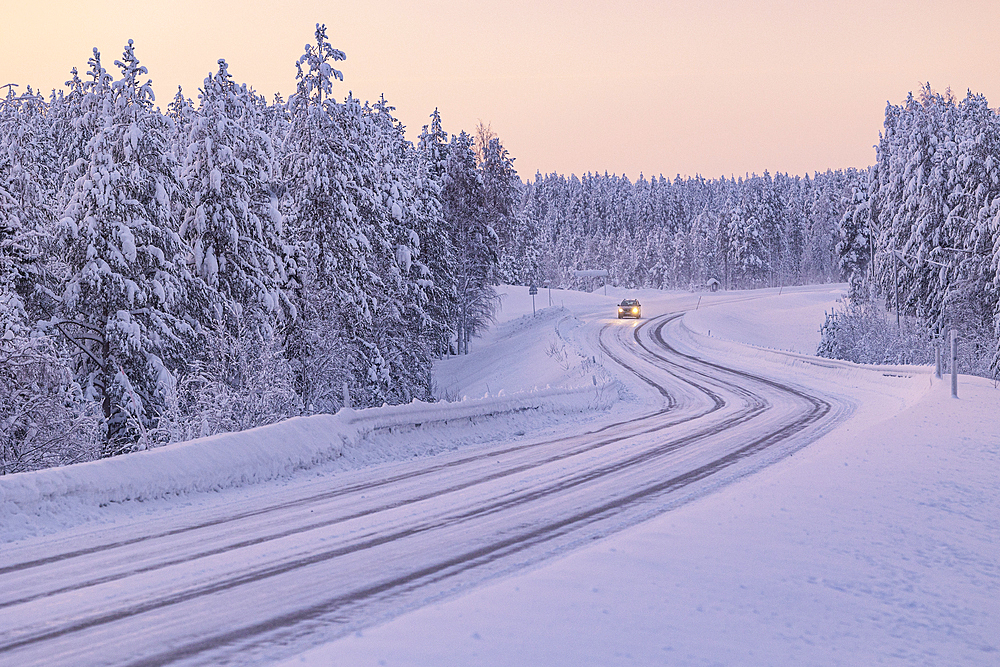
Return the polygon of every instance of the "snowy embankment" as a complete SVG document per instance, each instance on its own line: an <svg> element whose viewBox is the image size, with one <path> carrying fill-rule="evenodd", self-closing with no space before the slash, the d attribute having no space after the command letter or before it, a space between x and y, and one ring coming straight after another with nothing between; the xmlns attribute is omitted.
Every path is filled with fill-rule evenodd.
<svg viewBox="0 0 1000 667"><path fill-rule="evenodd" d="M296 418L238 433L222 434L98 461L0 477L0 542L47 530L39 524L39 518L63 513L65 520L80 506L93 508L111 503L159 498L244 486L284 477L348 456L365 461L411 457L418 439L399 437L376 453L359 451L371 447L372 435L419 428L451 427L453 438L455 426L505 418L529 421L524 412L572 415L606 410L618 398L613 383L571 388L549 388L448 403L422 403L357 410L344 409L335 414Z"/></svg>
<svg viewBox="0 0 1000 667"><path fill-rule="evenodd" d="M789 458L707 496L540 567L419 610L296 657L282 665L548 665L1000 665L1000 570L996 556L1000 537L1000 413L1000 390L982 378L961 376L958 401L949 396L949 382L934 380L929 368L873 368L812 357L824 306L828 310L837 295L815 288L795 296L722 294L704 299L695 314L696 296L664 295L662 311L689 310L678 346L701 355L854 399L858 407L846 423ZM644 309L656 302L642 295Z"/></svg>
<svg viewBox="0 0 1000 667"><path fill-rule="evenodd" d="M733 303L714 306L713 301L723 301L724 296L711 295L701 301L706 307L688 311L683 320L687 327L699 334L763 348L790 351L814 356L820 342L820 328L826 313L838 305L846 289L842 283L808 288L791 287L758 291L766 295L767 307L749 303L744 306L737 296Z"/></svg>

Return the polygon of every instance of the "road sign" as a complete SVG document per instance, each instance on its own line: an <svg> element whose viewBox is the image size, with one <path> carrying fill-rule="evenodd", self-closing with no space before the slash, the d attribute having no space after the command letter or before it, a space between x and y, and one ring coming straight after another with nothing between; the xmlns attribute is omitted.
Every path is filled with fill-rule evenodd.
<svg viewBox="0 0 1000 667"><path fill-rule="evenodd" d="M531 296L537 295L538 291L537 287L533 284L529 286L529 295L533 295Z"/></svg>

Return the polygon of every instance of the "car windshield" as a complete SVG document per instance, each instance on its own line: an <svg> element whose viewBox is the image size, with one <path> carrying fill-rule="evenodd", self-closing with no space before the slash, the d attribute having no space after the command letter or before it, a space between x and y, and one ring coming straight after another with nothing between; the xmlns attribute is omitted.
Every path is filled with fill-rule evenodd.
<svg viewBox="0 0 1000 667"><path fill-rule="evenodd" d="M626 299L619 305L624 306L632 306L639 305L637 300L630 300Z"/></svg>

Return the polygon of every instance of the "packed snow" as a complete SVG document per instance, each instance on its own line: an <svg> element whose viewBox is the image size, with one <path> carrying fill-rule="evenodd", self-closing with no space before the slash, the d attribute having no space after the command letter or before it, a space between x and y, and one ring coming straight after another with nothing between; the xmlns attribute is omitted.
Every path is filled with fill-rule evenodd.
<svg viewBox="0 0 1000 667"><path fill-rule="evenodd" d="M533 303L526 288L507 287L495 326L470 345L470 354L438 361L434 372L439 404L418 403L296 419L236 434L215 436L96 462L0 478L0 567L103 544L110 534L124 546L137 539L134 555L109 550L102 573L163 557L143 550L167 548L179 565L204 548L187 526L220 522L238 508L242 522L230 529L253 543L296 515L266 517L262 510L393 475L422 494L427 481L406 478L415 460L448 462L502 443L594 429L647 412L656 395L603 354L594 341L623 296L640 298L646 318L684 311L670 341L677 349L795 386L818 388L843 402L846 421L794 454L692 498L650 520L576 548L557 547L525 570L498 570L483 578L384 607L353 633L320 647L308 633L243 654L193 654L195 661L225 660L252 664L283 659L285 665L926 664L999 664L997 547L1000 537L998 390L984 379L961 376L958 401L928 367L866 367L812 356L823 317L843 295L845 285L736 292L595 291L540 290ZM145 577L158 595L180 595L197 581L225 582L256 561L284 563L279 541L266 537L251 555L240 550L193 562L192 570L151 569ZM189 624L226 628L224 614L209 604L193 607L189 619L146 629L143 655L171 656L172 628ZM315 582L292 578L279 595L266 578L259 583L275 615L291 613L316 589ZM291 545L306 556L351 537L332 524L316 543L295 532ZM476 503L476 487L422 502L432 514L452 511L444 502ZM59 628L78 612L55 607L37 622ZM332 591L354 575L338 563L323 579ZM393 497L384 490L344 499L361 507ZM15 596L46 589L46 572L39 571ZM85 582L90 566L70 560L60 570ZM302 521L343 511L333 505L303 510ZM172 536L164 547L137 540L149 531ZM489 491L497 500L512 492L502 478ZM134 632L145 626L142 613L122 618ZM419 514L398 514L399 527L423 520ZM81 606L109 604L80 593ZM81 650L70 632L61 646ZM18 616L17 623L34 628L31 616ZM116 629L95 625L96 638Z"/></svg>
<svg viewBox="0 0 1000 667"><path fill-rule="evenodd" d="M617 394L611 382L596 386L573 388L545 388L505 395L446 403L421 403L360 410L342 409L336 414L296 418L238 433L221 434L109 459L0 477L0 543L48 533L90 520L101 522L100 509L110 505L247 487L271 480L288 479L300 471L339 470L425 455L466 442L493 439L512 430L523 436L528 423L540 428L549 419L584 413L602 413L616 402ZM476 422L488 422L493 433L486 437ZM407 437L400 437L399 430L410 432ZM422 434L430 429L437 437ZM418 433L413 425L425 427Z"/></svg>
<svg viewBox="0 0 1000 667"><path fill-rule="evenodd" d="M898 664L965 665L1000 664L1000 495L996 472L1000 467L999 390L985 379L961 376L958 400L950 397L950 385L925 368L869 369L819 359L809 372L840 374L829 382L855 392L860 404L847 423L791 457L719 491L532 570L494 582L466 595L428 606L288 660L282 665L531 665ZM748 366L780 374L782 363L792 374L818 340L818 324L843 292L843 285L832 288L701 295L639 293L646 313L662 304L690 310L684 321L706 349L724 348ZM510 354L493 356L487 346L463 360L449 359L440 366L454 393L488 384L511 390L519 358ZM578 313L609 311L621 294L610 290L608 296L555 292L554 300ZM509 288L501 317L511 320L532 308L525 289ZM777 361L766 348L796 352Z"/></svg>

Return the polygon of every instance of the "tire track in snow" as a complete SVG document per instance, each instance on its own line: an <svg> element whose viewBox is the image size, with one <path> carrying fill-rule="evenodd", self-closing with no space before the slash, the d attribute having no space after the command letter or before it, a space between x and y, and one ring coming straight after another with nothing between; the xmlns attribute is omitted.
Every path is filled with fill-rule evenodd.
<svg viewBox="0 0 1000 667"><path fill-rule="evenodd" d="M601 346L609 356L645 382L651 384L667 399L664 409L638 420L650 426L624 435L594 439L583 446L422 494L370 509L352 518L367 516L539 468L627 440L642 437L706 417L728 405L713 384L730 383L728 389L745 402L743 409L720 421L605 466L599 466L534 489L414 526L242 573L202 586L99 614L40 632L23 634L0 645L0 655L201 598L282 575L352 554L511 512L642 467L690 445L704 441L750 421L771 407L769 401L738 383L761 384L777 392L791 394L812 406L792 421L760 435L736 449L692 469L553 520L545 521L475 549L463 550L396 577L364 585L299 609L214 635L142 659L131 664L156 664L189 659L220 647L264 637L280 629L329 616L347 608L356 608L366 601L416 591L564 537L580 533L583 528L611 520L624 511L706 479L728 467L802 431L829 414L830 403L789 386L688 355L673 348L663 337L663 328L680 315L657 320L648 344L640 334L655 321L648 321L633 329L639 357L707 396L713 405L709 409L664 420L677 406L668 387L614 352L601 337ZM248 513L107 546L61 555L64 560L272 513L372 489L367 483ZM570 443L584 436L571 437L505 448L381 480L378 486L389 487L401 481L457 468L506 454ZM350 520L345 516L205 551L197 555L124 573L115 578L178 564ZM60 555L0 570L0 575L56 562ZM94 579L80 586L64 587L60 592L75 591L104 582ZM636 423L632 422L608 425L588 437Z"/></svg>

